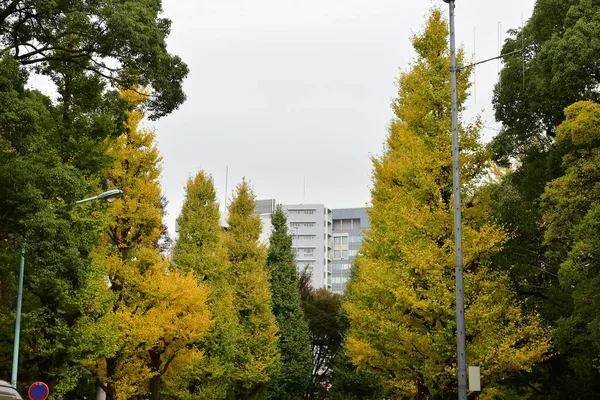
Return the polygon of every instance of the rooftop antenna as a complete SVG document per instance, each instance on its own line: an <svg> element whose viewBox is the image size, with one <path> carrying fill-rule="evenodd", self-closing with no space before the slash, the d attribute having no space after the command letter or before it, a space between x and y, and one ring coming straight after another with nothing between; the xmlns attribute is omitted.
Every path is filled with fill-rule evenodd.
<svg viewBox="0 0 600 400"><path fill-rule="evenodd" d="M502 31L502 23L498 21L498 46L497 44L498 50L497 73L499 82L499 92L501 92L502 85L501 78L501 73L500 68L501 64L501 60L500 55L501 57L501 51Z"/></svg>
<svg viewBox="0 0 600 400"><path fill-rule="evenodd" d="M302 202L304 205L306 201L305 196L306 198L306 178L304 175L303 180L303 193Z"/></svg>
<svg viewBox="0 0 600 400"><path fill-rule="evenodd" d="M476 69L474 65L473 70L473 90L474 104L476 104L477 97L476 96ZM474 36L473 49L473 58L475 61L476 57L476 28L474 25L473 34L474 32L473 38Z"/></svg>
<svg viewBox="0 0 600 400"><path fill-rule="evenodd" d="M226 166L226 176L225 189L224 206L224 210L223 210L226 214L227 210L227 196L228 178L228 166Z"/></svg>
<svg viewBox="0 0 600 400"><path fill-rule="evenodd" d="M524 24L523 13L521 13L521 23L522 21L521 27L521 31L522 45L521 49L522 53L521 52L522 58L522 69L523 87L523 91L525 88L525 53L524 48L525 50L524 43Z"/></svg>

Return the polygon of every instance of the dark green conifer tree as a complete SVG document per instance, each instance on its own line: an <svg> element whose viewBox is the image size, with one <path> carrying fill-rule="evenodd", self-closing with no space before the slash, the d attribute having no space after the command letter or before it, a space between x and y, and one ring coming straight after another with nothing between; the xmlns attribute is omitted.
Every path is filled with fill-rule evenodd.
<svg viewBox="0 0 600 400"><path fill-rule="evenodd" d="M308 325L305 320L300 302L300 296L298 288L298 277L292 247L292 237L288 234L287 219L282 209L278 207L270 220L273 226L267 257L267 268L271 273L271 285L273 304L273 310L279 331L280 368L271 381L265 398L273 400L292 400L300 398L305 390L310 378L312 366L312 355L310 350Z"/></svg>

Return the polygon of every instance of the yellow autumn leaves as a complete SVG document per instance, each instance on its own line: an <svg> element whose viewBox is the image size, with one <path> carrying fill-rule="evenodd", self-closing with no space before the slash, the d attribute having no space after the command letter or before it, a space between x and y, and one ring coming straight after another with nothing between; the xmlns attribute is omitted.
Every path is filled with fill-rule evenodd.
<svg viewBox="0 0 600 400"><path fill-rule="evenodd" d="M451 398L456 396L456 341L454 274L454 242L453 231L449 69L446 22L438 9L434 9L423 31L412 39L418 56L411 69L400 76L398 99L392 104L397 117L391 124L384 154L374 160L371 219L371 229L356 264L344 306L351 322L346 344L356 366L379 374L392 398L421 398L427 396ZM486 207L486 196L479 195L481 179L486 172L488 158L485 149L478 140L480 123L477 119L473 125L461 124L461 170L464 192L463 243L466 317L467 363L481 366L483 387L521 370L527 370L547 356L550 338L537 315L523 312L521 305L515 298L506 275L494 270L491 258L501 247L507 235L504 229L490 221ZM459 76L459 103L465 102L469 85L467 72Z"/></svg>

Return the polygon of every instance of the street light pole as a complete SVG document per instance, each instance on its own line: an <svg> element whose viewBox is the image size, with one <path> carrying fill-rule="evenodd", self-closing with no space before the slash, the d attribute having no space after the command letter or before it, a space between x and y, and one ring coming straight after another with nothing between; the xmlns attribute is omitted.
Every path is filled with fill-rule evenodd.
<svg viewBox="0 0 600 400"><path fill-rule="evenodd" d="M453 177L454 209L455 253L456 311L457 347L458 400L467 400L466 355L465 325L464 310L464 293L463 270L462 239L461 204L460 181L459 147L458 128L457 103L457 95L456 74L458 70L456 63L455 34L454 12L455 6L455 0L442 0L449 4L450 56L451 90L452 136Z"/></svg>
<svg viewBox="0 0 600 400"><path fill-rule="evenodd" d="M21 249L20 267L18 285L17 304L13 352L11 384L16 390L17 387L17 380L18 364L20 340L20 329L23 289L23 283L25 255L25 242ZM54 214L67 208L90 201L101 200L114 201L118 197L122 195L123 191L119 189L115 189L100 194L96 196L77 201L54 209L51 213Z"/></svg>

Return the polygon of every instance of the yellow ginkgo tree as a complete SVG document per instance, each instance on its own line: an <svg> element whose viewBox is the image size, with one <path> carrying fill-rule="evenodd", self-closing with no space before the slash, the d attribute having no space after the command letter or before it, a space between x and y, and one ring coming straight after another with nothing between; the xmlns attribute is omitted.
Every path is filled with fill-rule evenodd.
<svg viewBox="0 0 600 400"><path fill-rule="evenodd" d="M174 248L172 269L185 272L193 272L197 278L209 291L207 303L212 313L214 322L208 335L196 344L204 353L204 358L195 362L177 360L167 377L168 394L178 399L199 399L223 400L232 391L237 369L235 362L236 344L239 337L239 322L235 304L233 281L230 277L230 265L224 244L218 203L212 177L203 170L187 181L185 198L180 215L177 219L178 237Z"/></svg>
<svg viewBox="0 0 600 400"><path fill-rule="evenodd" d="M398 96L393 103L396 118L392 121L383 155L374 159L372 206L369 212L371 229L367 234L360 256L356 262L344 305L349 317L350 329L345 345L357 367L378 373L392 398L450 399L457 396L455 314L453 208L451 141L450 69L447 24L439 9L433 9L422 32L411 39L418 56L409 70L400 75ZM495 270L490 257L500 249L507 234L502 227L490 223L485 203L477 194L486 172L487 158L485 150L478 140L481 124L477 120L472 124L460 124L461 170L463 182L463 237L467 354L467 364L480 366L483 386L529 367L544 359L549 347L549 339L537 315L524 314L506 275ZM469 86L469 74L463 70L458 76L459 111L463 109ZM458 53L459 64L464 61L463 52Z"/></svg>
<svg viewBox="0 0 600 400"><path fill-rule="evenodd" d="M233 389L228 395L227 399L261 399L276 369L279 356L277 344L279 339L275 316L272 310L272 297L270 285L270 274L266 267L267 252L265 246L259 243L261 224L259 216L254 214L255 197L248 183L244 180L237 187L233 198L229 206L228 229L225 235L225 245L230 265L228 277L233 288L235 309L239 323L238 337L235 343Z"/></svg>
<svg viewBox="0 0 600 400"><path fill-rule="evenodd" d="M87 366L95 374L98 385L104 389L107 400L122 400L136 398L161 399L160 380L178 358L193 363L202 357L202 352L196 345L208 332L212 322L206 301L208 292L192 272L170 270L168 262L161 253L159 242L163 229L162 219L164 210L159 182L160 160L152 132L138 127L143 115L140 110L145 95L128 90L122 94L130 103L130 111L125 133L110 145L116 160L114 167L106 172L106 179L125 193L116 201L113 208L113 222L109 225L100 245L93 253L94 262L104 266L107 289L110 294L108 311L98 323L113 335L103 358L88 361Z"/></svg>

